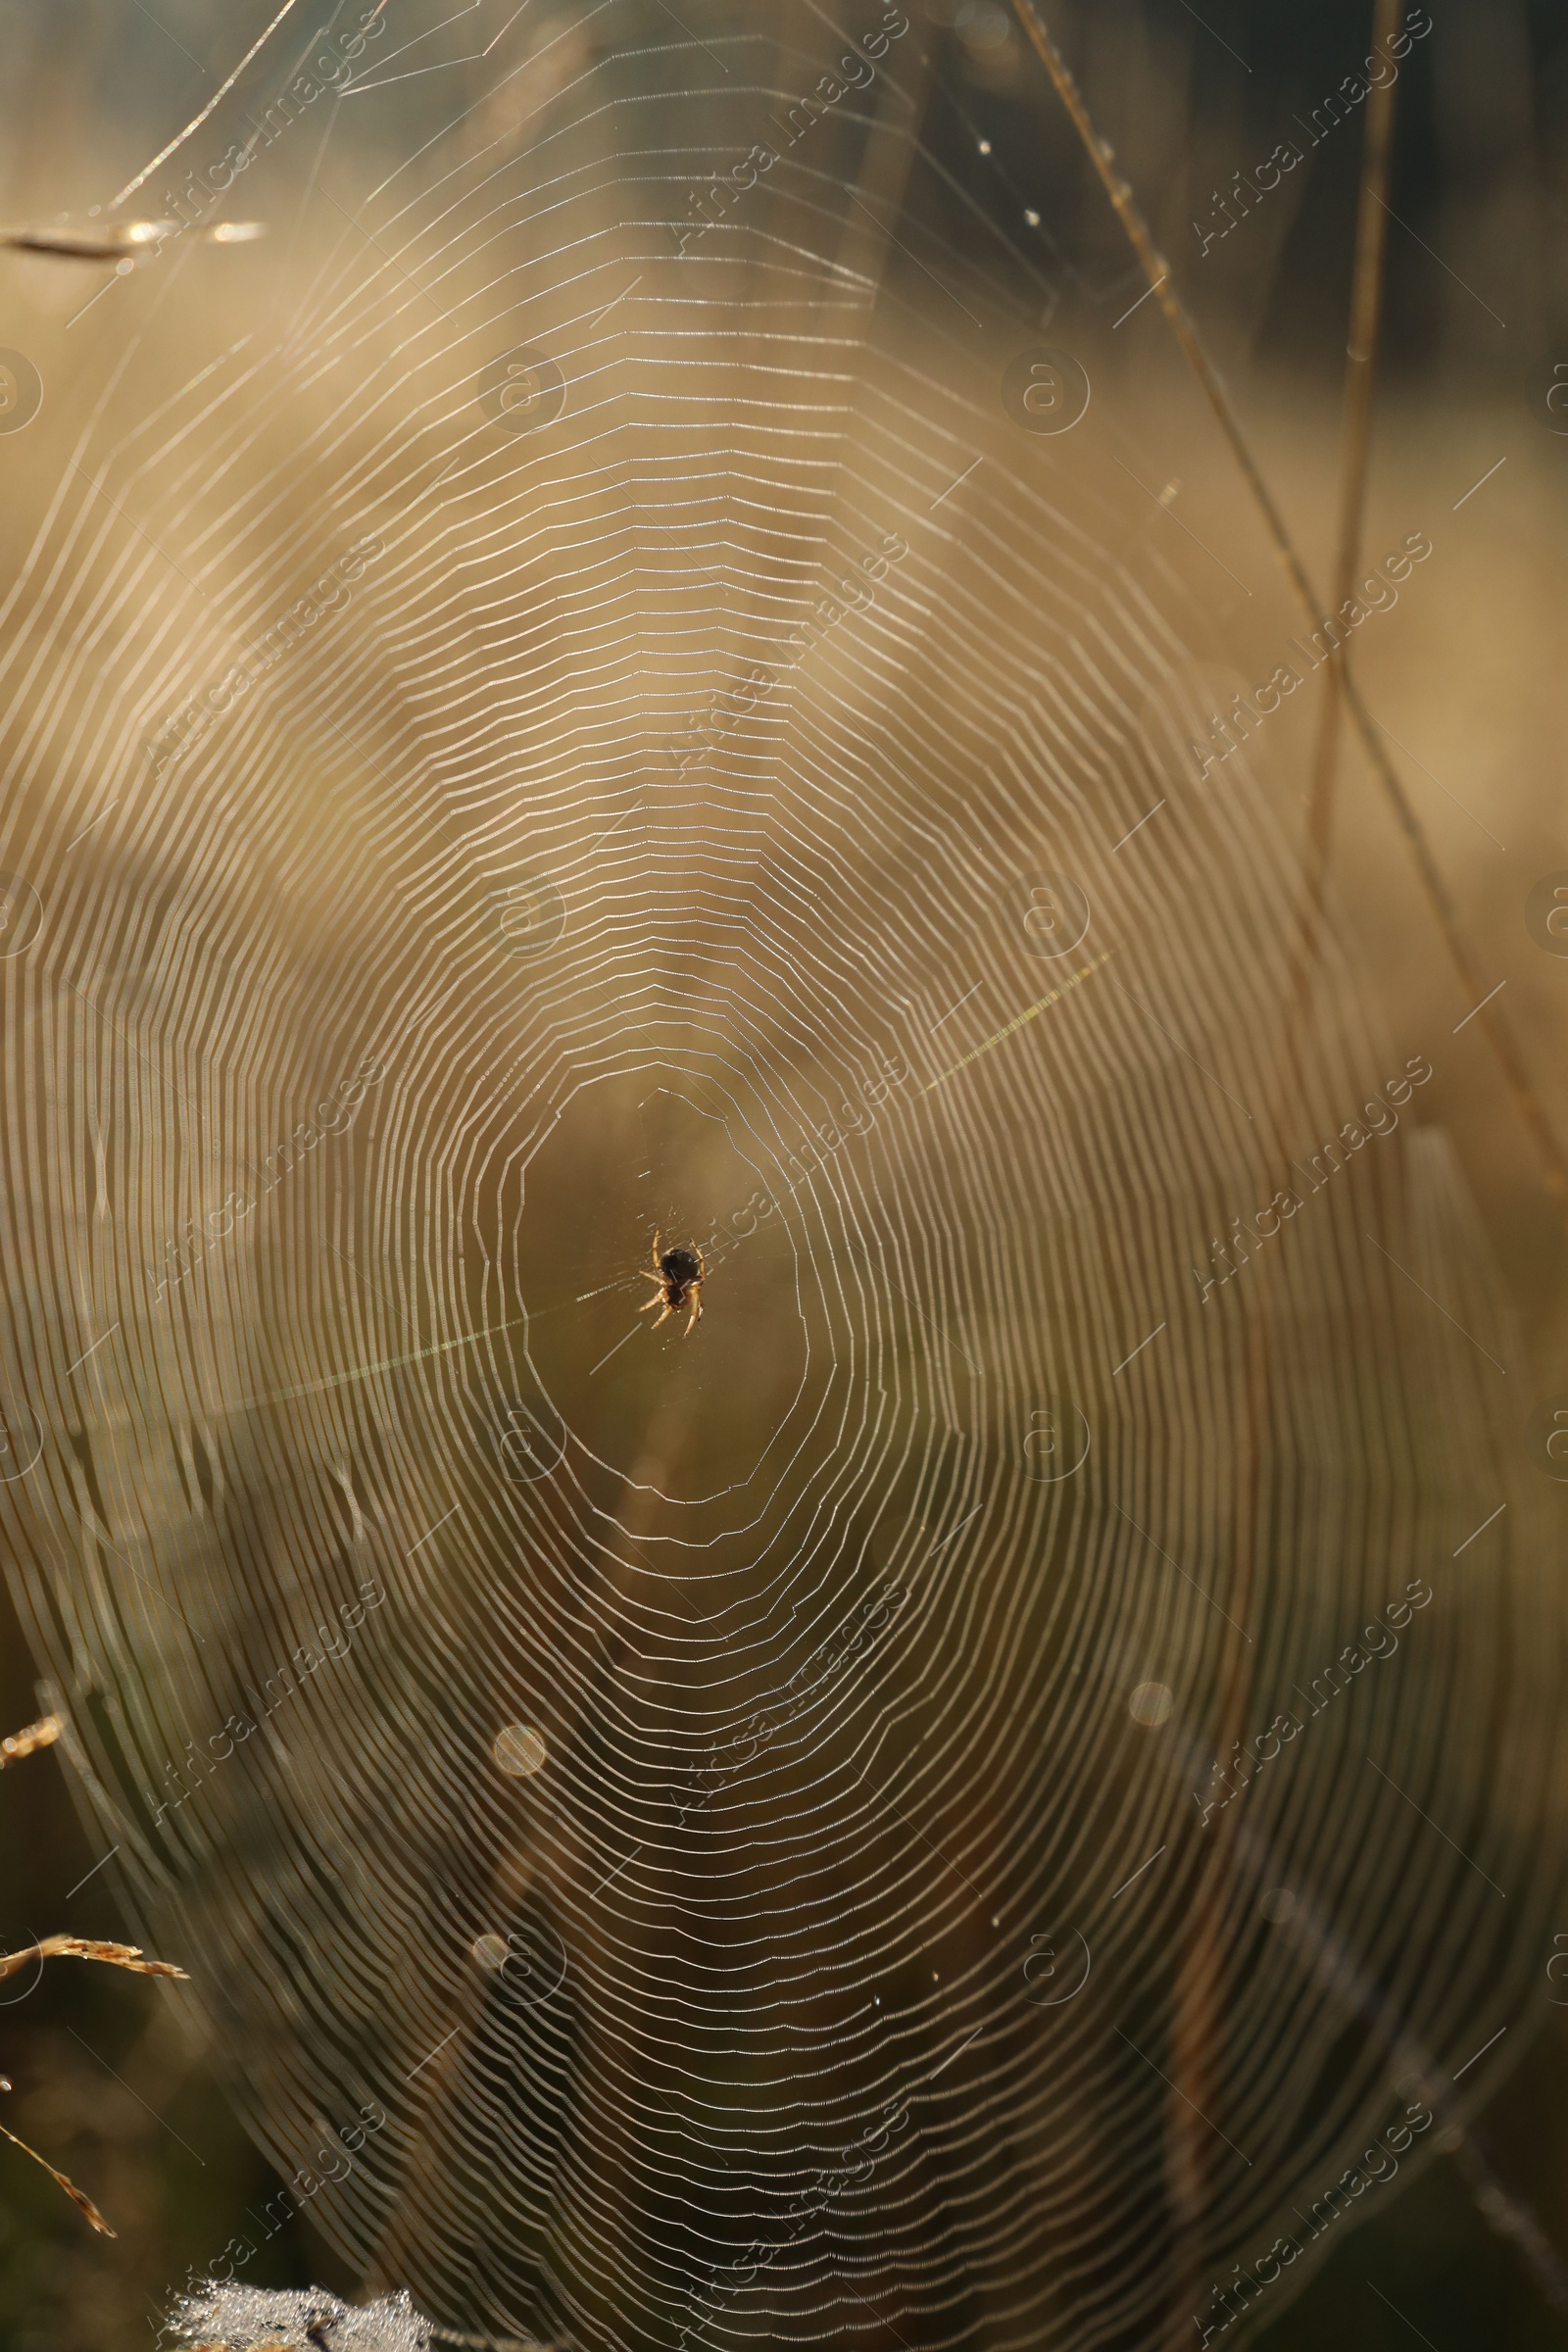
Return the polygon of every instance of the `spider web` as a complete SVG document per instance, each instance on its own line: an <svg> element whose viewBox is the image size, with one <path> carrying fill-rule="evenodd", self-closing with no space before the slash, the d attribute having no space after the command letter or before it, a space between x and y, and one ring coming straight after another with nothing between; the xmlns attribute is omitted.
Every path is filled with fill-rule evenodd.
<svg viewBox="0 0 1568 2352"><path fill-rule="evenodd" d="M256 147L231 210L308 209L232 294L185 237L106 301L26 447L54 487L6 603L7 1066L4 1379L17 1474L0 1487L17 1592L70 1723L86 1807L146 1938L187 1967L250 2126L369 2291L404 2289L448 2331L626 2346L842 2338L937 2346L1141 2344L1225 2322L1210 2296L1407 2109L1444 2110L1454 2072L1512 2017L1553 1889L1534 1859L1552 1773L1557 1602L1537 1582L1536 1506L1500 1398L1514 1338L1449 1147L1418 1122L1425 1039L1387 1040L1348 945L1330 942L1297 1069L1284 1052L1299 889L1276 756L1195 764L1227 637L1215 578L1126 486L1139 421L1105 340L1128 289L925 137L938 56L924 23L608 3L568 19L390 20L341 94ZM706 1320L689 1342L638 1314L653 1233L707 1252ZM1030 430L1003 370L1043 342L1074 355L1093 396L1071 431Z"/></svg>

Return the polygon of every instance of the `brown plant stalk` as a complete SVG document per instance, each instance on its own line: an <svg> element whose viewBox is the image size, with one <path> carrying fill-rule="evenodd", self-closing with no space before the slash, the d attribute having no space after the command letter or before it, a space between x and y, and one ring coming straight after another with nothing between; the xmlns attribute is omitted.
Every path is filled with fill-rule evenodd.
<svg viewBox="0 0 1568 2352"><path fill-rule="evenodd" d="M1292 590L1314 628L1320 612L1308 573L1200 338L1106 141L1097 133L1080 91L1033 0L1014 0L1015 11L1102 180L1151 286L1242 470ZM1355 566L1363 500L1376 321L1381 300L1382 250L1364 230L1369 180L1386 173L1392 107L1376 131L1369 118L1358 234L1345 426L1337 581ZM1223 1839L1209 1861L1196 1934L1178 1983L1170 2047L1175 2082L1193 2084L1201 2105L1213 2065L1224 1957L1213 1920L1230 1860ZM1476 997L1484 993L1456 907L1399 778L1384 751L1357 688L1341 660L1330 662L1335 726L1343 700L1390 802L1462 984ZM1209 2158L1184 2113L1172 2110L1169 2163L1177 2239L1172 2267L1168 2343L1182 2343L1199 2275ZM1518 1052L1510 1026L1487 1004L1480 1015L1519 1115L1538 1152L1545 1188L1561 1210L1568 1209L1568 1165ZM1319 773L1331 779L1314 797L1313 846L1302 938L1304 987L1309 992L1332 811L1332 767L1320 740ZM1254 1454L1268 1385L1267 1339L1254 1330L1250 1347L1249 1397ZM1238 1653L1222 1679L1222 1718L1236 1720L1250 1671ZM1256 1511L1253 1458L1241 1494L1250 1519ZM1244 1526L1244 1564L1250 1577L1252 1527ZM1377 0L1379 28L1390 14L1385 0Z"/></svg>
<svg viewBox="0 0 1568 2352"><path fill-rule="evenodd" d="M89 2197L27 2143L0 2124L0 2135L20 2149L47 2172L83 2215L96 2231L110 2237L119 2235ZM0 2086L10 2086L4 2078L0 2078Z"/></svg>
<svg viewBox="0 0 1568 2352"><path fill-rule="evenodd" d="M184 1979L186 1972L172 1964L143 1959L139 1948L117 1942L55 1935L0 1958L0 1981L11 1976L29 1960L60 1956L76 1956L115 1965L135 1973ZM45 2170L97 2231L112 2238L118 2234L89 2197L26 2142L0 2124L0 2134ZM10 2089L10 2082L0 2076L0 2089Z"/></svg>
<svg viewBox="0 0 1568 2352"><path fill-rule="evenodd" d="M1280 510L1254 459L1222 383L1187 311L1174 290L1170 267L1153 242L1129 184L1117 172L1113 148L1097 133L1075 81L1033 0L1013 0L1016 12L1090 157L1180 347L1203 392L1249 486L1289 583L1311 626L1318 626L1322 614L1311 582ZM1467 993L1483 1001L1486 992L1451 895L1401 782L1386 753L1354 680L1342 671L1341 692L1366 755L1383 785L1457 973ZM1535 1148L1544 1187L1568 1224L1568 1160L1535 1090L1508 1020L1494 999L1477 1004L1477 1018L1496 1059L1513 1104Z"/></svg>
<svg viewBox="0 0 1568 2352"><path fill-rule="evenodd" d="M0 1955L0 1982L13 1975L27 1961L58 1956L76 1956L122 1967L133 1973L185 1980L187 1972L172 1964L147 1960L142 1957L140 1948L117 1942L55 1934L11 1954Z"/></svg>
<svg viewBox="0 0 1568 2352"><path fill-rule="evenodd" d="M1362 544L1377 345L1384 293L1388 189L1396 104L1396 76L1372 84L1368 97L1355 242L1342 426L1339 531L1331 613L1337 616L1353 596ZM1349 660L1347 642L1334 641L1326 663L1308 814L1306 890L1291 999L1291 1042L1286 1066L1295 1069L1308 1013L1330 861L1341 717ZM1388 56L1397 28L1400 0L1375 0L1371 54Z"/></svg>

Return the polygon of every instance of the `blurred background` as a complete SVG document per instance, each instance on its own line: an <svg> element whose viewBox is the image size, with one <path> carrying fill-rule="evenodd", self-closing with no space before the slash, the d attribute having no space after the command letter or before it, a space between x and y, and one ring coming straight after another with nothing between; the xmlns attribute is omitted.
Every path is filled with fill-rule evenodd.
<svg viewBox="0 0 1568 2352"><path fill-rule="evenodd" d="M1551 0L1435 0L1399 80L1366 543L1370 551L1426 526L1453 553L1358 656L1362 688L1416 763L1412 793L1480 953L1498 978L1559 1133L1568 1133L1568 960L1542 952L1523 915L1533 884L1568 862L1563 808L1562 619L1568 595L1568 14ZM1331 568L1341 398L1361 149L1360 112L1314 139L1306 124L1367 53L1369 9L1334 0L1308 12L1231 0L1055 0L1047 15L1196 315L1317 577ZM0 2066L16 2084L7 2119L94 2196L121 2233L103 2242L19 2153L0 2149L0 2340L9 2352L101 2352L152 2340L176 2284L269 2198L277 2179L232 2116L210 2066L142 1983L64 1960L0 1987ZM993 225L1031 244L1043 323L1059 303L1102 318L1107 381L1151 419L1191 396L1174 375L1153 304L1111 345L1143 285L1116 221L1009 10L997 0L906 0L925 70L920 159L900 195L900 238L928 228L984 273L1001 271ZM269 19L255 1L6 0L0 7L0 221L79 228L214 93ZM1296 2303L1250 2330L1270 2348L1568 2344L1568 2314L1456 2163L1441 2162L1369 2204ZM1568 1249L1475 1028L1443 1056L1430 1110L1450 1129L1530 1349L1533 1397L1568 1388ZM1393 1035L1450 1038L1464 1008L1398 843L1358 756L1346 754L1334 877ZM61 1927L107 1937L126 1933L54 1749L0 1774L0 1907L9 1949ZM1535 2005L1509 2032L1510 2074L1477 2121L1496 2170L1568 2264L1568 1989L1543 1971ZM468 104L487 137L500 128L480 52L513 13L498 3L442 15L389 0L387 49L418 36L420 73L439 64L441 119ZM250 273L309 272L320 228L314 160L344 101L328 94L283 201L258 190L269 237L197 260L240 309ZM62 328L95 293L113 305L112 263L84 263L0 252L0 345L26 347L41 320ZM1181 427L1181 506L1227 556L1247 524L1225 451ZM659 0L623 0L616 25L534 0L527 37L564 73L595 44L663 25ZM351 133L361 163L412 153L436 116L430 81L411 72ZM271 2236L250 2274L254 2283L356 2283L298 2216ZM38 1714L37 1666L3 1603L0 1731ZM1303 159L1251 214L1223 203L1235 179L1295 138ZM1265 675L1271 639L1236 603L1229 659L1248 679ZM55 488L42 474L16 486L41 514ZM701 38L705 0L687 0L682 20ZM1491 466L1501 470L1462 508L1454 503Z"/></svg>

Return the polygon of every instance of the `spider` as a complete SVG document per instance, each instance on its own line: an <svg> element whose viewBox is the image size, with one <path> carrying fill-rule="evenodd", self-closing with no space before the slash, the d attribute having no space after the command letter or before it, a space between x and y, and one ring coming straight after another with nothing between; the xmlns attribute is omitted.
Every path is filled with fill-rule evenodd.
<svg viewBox="0 0 1568 2352"><path fill-rule="evenodd" d="M684 1336L689 1336L703 1313L701 1294L706 1274L706 1259L696 1243L661 1253L661 1233L657 1230L653 1245L653 1271L644 1270L644 1277L661 1285L657 1294L638 1311L645 1312L662 1305L662 1311L652 1328L657 1331L668 1316L684 1307L690 1295L692 1311Z"/></svg>

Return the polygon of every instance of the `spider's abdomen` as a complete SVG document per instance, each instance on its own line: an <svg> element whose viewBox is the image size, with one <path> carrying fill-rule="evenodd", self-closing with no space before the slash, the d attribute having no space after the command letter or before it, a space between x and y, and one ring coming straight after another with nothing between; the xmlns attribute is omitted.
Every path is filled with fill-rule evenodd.
<svg viewBox="0 0 1568 2352"><path fill-rule="evenodd" d="M660 1261L662 1274L670 1285L681 1290L698 1279L701 1273L701 1261L695 1252L686 1248L676 1248L664 1253Z"/></svg>

